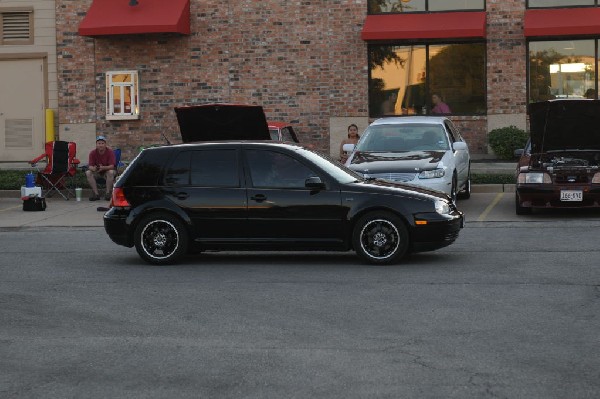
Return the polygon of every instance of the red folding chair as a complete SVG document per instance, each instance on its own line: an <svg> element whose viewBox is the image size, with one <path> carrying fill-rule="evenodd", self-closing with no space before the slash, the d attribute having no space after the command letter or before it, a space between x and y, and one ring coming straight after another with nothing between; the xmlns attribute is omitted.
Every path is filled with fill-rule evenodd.
<svg viewBox="0 0 600 399"><path fill-rule="evenodd" d="M29 162L33 168L44 158L47 166L42 170L38 167L38 177L37 182L42 188L43 193L45 197L50 197L57 191L64 199L68 200L70 196L75 196L74 189L75 178L77 167L80 162L76 157L76 142L53 141L45 143L45 152L38 157Z"/></svg>

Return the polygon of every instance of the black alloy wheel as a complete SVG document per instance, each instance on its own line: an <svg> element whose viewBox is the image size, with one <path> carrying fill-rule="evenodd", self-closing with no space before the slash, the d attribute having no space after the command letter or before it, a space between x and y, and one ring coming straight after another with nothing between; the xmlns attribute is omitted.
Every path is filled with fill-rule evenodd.
<svg viewBox="0 0 600 399"><path fill-rule="evenodd" d="M365 215L359 219L354 228L353 233L353 245L356 252L360 257L370 263L380 265L386 265L396 263L407 254L409 247L409 236L407 228L401 219L397 216L389 212L374 212Z"/></svg>
<svg viewBox="0 0 600 399"><path fill-rule="evenodd" d="M182 222L177 217L164 213L157 213L144 216L136 228L134 235L134 241L137 252L146 262L156 265L172 264L187 252L188 242L188 234Z"/></svg>

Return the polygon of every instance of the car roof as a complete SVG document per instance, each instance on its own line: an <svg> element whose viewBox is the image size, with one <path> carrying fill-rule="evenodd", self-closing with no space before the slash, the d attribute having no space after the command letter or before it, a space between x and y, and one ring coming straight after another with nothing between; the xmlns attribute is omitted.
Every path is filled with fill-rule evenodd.
<svg viewBox="0 0 600 399"><path fill-rule="evenodd" d="M445 124L443 123L449 119L445 117L433 116L407 116L405 117L387 117L378 119L371 123L370 126L378 125L391 124L412 124L416 123L437 124Z"/></svg>
<svg viewBox="0 0 600 399"><path fill-rule="evenodd" d="M164 146L150 147L144 150L158 150L166 148L178 149L187 148L207 147L214 146L232 145L253 146L276 147L292 149L297 148L306 148L300 144L291 142L282 142L270 140L224 140L222 141L204 141L175 144L168 146Z"/></svg>

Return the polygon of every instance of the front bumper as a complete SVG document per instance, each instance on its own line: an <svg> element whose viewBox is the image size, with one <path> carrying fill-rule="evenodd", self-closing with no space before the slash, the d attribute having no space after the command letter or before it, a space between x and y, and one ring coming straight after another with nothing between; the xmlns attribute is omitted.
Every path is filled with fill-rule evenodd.
<svg viewBox="0 0 600 399"><path fill-rule="evenodd" d="M538 184L517 184L516 189L517 201L520 206L528 208L600 208L600 185L560 185ZM561 201L561 190L578 191L582 191L582 201Z"/></svg>
<svg viewBox="0 0 600 399"><path fill-rule="evenodd" d="M430 251L445 247L453 243L458 238L460 230L465 226L465 220L463 212L455 210L450 215L441 215L434 213L424 213L414 215L416 221L426 222L426 224L416 224L414 228L412 236L413 244L412 252L419 252Z"/></svg>

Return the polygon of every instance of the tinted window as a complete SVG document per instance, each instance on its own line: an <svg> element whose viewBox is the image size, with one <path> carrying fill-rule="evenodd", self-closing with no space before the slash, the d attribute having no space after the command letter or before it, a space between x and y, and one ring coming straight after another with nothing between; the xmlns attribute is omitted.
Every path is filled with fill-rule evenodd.
<svg viewBox="0 0 600 399"><path fill-rule="evenodd" d="M529 42L529 102L536 102L559 98L597 98L596 87L596 68L597 62L595 54L596 40L591 39L587 40L534 41Z"/></svg>
<svg viewBox="0 0 600 399"><path fill-rule="evenodd" d="M528 5L530 7L537 7L541 8L546 7L554 7L577 6L586 5L590 6L594 5L594 0L529 0Z"/></svg>
<svg viewBox="0 0 600 399"><path fill-rule="evenodd" d="M485 114L486 108L485 43L465 43L463 44L399 46L389 45L369 45L369 56L370 75L369 84L369 113L371 117L419 114L428 114L443 109L440 113L470 115ZM433 94L445 104L439 104L432 101Z"/></svg>
<svg viewBox="0 0 600 399"><path fill-rule="evenodd" d="M166 174L165 181L166 185L189 185L190 152L189 151L187 152L180 152L173 161L168 169Z"/></svg>
<svg viewBox="0 0 600 399"><path fill-rule="evenodd" d="M233 149L225 149L221 150L205 150L192 152L191 163L191 184L195 186L216 187L239 187L239 177L237 155L237 151Z"/></svg>
<svg viewBox="0 0 600 399"><path fill-rule="evenodd" d="M123 174L124 181L126 180L129 185L144 186L155 186L157 183L163 169L164 160L169 158L171 152L169 148L159 148L155 149L142 151L134 161Z"/></svg>
<svg viewBox="0 0 600 399"><path fill-rule="evenodd" d="M312 170L291 156L281 153L272 151L252 150L247 150L246 155L250 172L250 176L254 187L269 188L304 188L306 178L313 176L318 176Z"/></svg>
<svg viewBox="0 0 600 399"><path fill-rule="evenodd" d="M432 11L444 11L467 10L483 10L485 4L484 0L397 0L368 0L368 11L370 14L389 13L415 12Z"/></svg>

